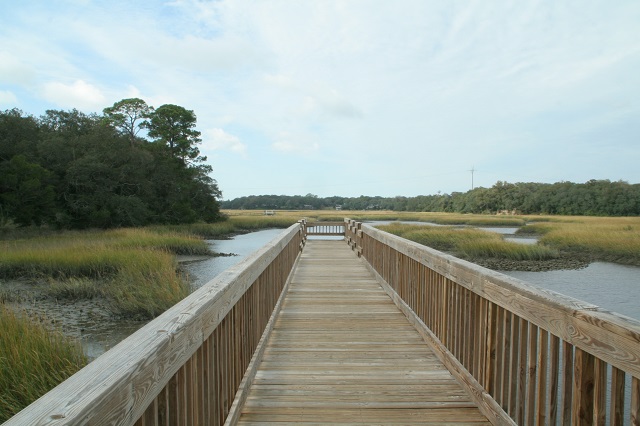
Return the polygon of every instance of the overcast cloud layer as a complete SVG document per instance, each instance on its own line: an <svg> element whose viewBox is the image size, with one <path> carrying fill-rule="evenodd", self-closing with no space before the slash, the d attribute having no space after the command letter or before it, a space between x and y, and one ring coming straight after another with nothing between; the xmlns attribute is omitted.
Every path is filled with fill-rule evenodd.
<svg viewBox="0 0 640 426"><path fill-rule="evenodd" d="M23 0L0 5L0 110L16 107L36 116L48 109L76 109L95 113L123 98L140 97L155 107L171 102L195 111L203 140L201 151L208 156L225 199L252 194L287 194L408 196L470 190L472 168L475 186L492 186L496 181L521 182L585 181L593 178L640 182L640 1L626 1L459 1L287 0L159 1Z"/></svg>

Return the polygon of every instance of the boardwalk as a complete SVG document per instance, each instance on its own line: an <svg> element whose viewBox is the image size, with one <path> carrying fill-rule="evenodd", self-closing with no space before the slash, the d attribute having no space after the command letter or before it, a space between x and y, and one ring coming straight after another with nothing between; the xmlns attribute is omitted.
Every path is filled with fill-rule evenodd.
<svg viewBox="0 0 640 426"><path fill-rule="evenodd" d="M490 424L381 288L367 269L343 241L308 240L251 388L239 421L240 425L273 424Z"/></svg>

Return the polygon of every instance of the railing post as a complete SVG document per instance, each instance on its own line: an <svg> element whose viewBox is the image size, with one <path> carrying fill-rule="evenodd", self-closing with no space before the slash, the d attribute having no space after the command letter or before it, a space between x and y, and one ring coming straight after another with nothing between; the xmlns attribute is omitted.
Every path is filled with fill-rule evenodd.
<svg viewBox="0 0 640 426"><path fill-rule="evenodd" d="M572 424L576 426L579 425L591 425L593 421L594 393L594 356L586 352L579 348L575 348L574 375L573 400L573 413Z"/></svg>

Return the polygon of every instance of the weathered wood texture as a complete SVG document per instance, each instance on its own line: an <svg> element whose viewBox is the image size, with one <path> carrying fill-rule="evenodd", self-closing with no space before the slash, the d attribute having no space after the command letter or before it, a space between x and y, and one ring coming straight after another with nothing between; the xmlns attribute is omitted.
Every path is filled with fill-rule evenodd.
<svg viewBox="0 0 640 426"><path fill-rule="evenodd" d="M637 387L640 375L640 322L563 295L529 285L523 282L356 222L349 221L345 238L410 309L433 336L435 352L454 358L444 363L455 373L460 366L459 376L477 395L477 400L485 399L485 393L517 424L602 424L606 422L612 425L639 424L640 393ZM493 410L490 400L484 409Z"/></svg>
<svg viewBox="0 0 640 426"><path fill-rule="evenodd" d="M469 397L385 293L365 266L342 241L308 240L291 280L288 292L274 326L239 420L239 425L278 424L489 424Z"/></svg>
<svg viewBox="0 0 640 426"><path fill-rule="evenodd" d="M271 242L233 267L227 270L183 300L6 422L5 426L24 425L198 425L223 425L243 376L303 244L304 238L302 224L292 226Z"/></svg>

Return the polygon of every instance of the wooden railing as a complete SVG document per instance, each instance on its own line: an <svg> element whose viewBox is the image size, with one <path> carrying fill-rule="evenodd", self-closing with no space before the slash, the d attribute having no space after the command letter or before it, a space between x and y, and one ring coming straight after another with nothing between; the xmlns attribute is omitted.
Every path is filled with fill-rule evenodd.
<svg viewBox="0 0 640 426"><path fill-rule="evenodd" d="M311 236L345 236L345 222L315 222L313 223L305 223L306 235Z"/></svg>
<svg viewBox="0 0 640 426"><path fill-rule="evenodd" d="M366 224L347 221L346 241L362 255L396 302L433 346L441 359L459 381L466 385L485 414L495 424L640 425L640 322L563 295L529 285L523 282L378 230Z"/></svg>
<svg viewBox="0 0 640 426"><path fill-rule="evenodd" d="M295 224L251 256L221 274L135 333L9 420L5 425L134 425L219 425L224 423L244 374L285 286L305 239L302 224Z"/></svg>

